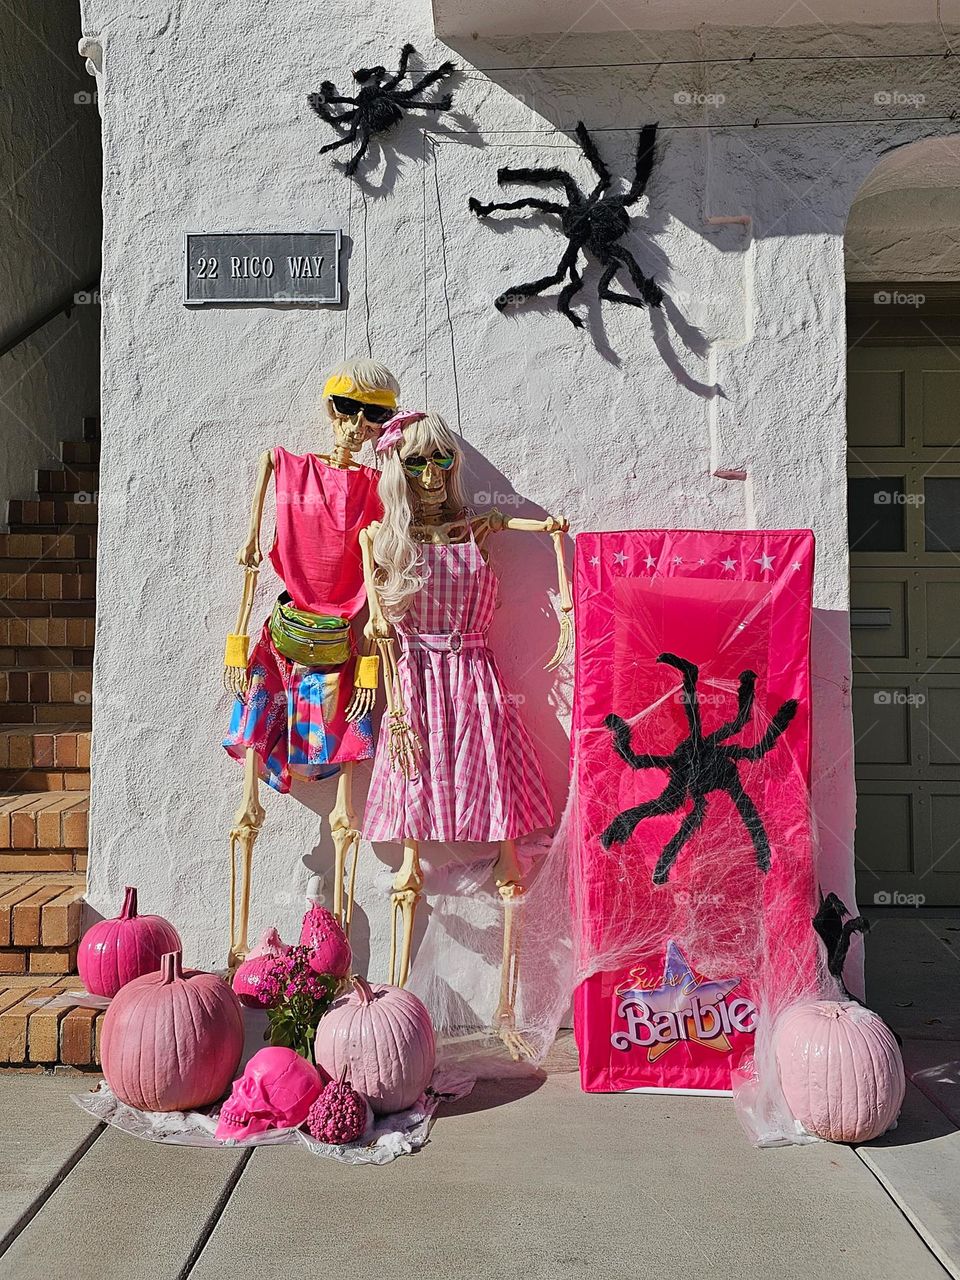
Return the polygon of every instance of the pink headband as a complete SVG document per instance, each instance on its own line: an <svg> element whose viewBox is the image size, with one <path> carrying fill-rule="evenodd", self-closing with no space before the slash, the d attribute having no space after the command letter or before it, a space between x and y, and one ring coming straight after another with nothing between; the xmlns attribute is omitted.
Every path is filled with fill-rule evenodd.
<svg viewBox="0 0 960 1280"><path fill-rule="evenodd" d="M424 419L427 415L423 412L400 409L384 425L375 446L376 451L379 455L391 452L398 447L402 440L405 427L414 422Z"/></svg>

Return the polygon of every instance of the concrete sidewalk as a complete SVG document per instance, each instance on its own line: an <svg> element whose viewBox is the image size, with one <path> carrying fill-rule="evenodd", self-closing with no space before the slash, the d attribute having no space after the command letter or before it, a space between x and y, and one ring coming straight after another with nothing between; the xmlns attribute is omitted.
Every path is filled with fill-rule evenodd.
<svg viewBox="0 0 960 1280"><path fill-rule="evenodd" d="M858 1150L824 1144L764 1151L750 1148L728 1099L581 1094L569 1042L554 1055L552 1072L510 1081L480 1082L470 1096L441 1110L426 1150L383 1168L348 1168L294 1148L218 1150L152 1145L97 1125L68 1098L96 1081L75 1076L2 1076L0 1084L0 1277L21 1280L217 1280L229 1277L298 1280L310 1275L382 1280L385 1276L542 1280L630 1280L634 1277L785 1277L789 1280L919 1280L960 1274L960 1108L960 1010L955 999L957 918L914 914L878 918L870 939L868 979L873 1004L908 1036L904 1057L914 1076L898 1130Z"/></svg>

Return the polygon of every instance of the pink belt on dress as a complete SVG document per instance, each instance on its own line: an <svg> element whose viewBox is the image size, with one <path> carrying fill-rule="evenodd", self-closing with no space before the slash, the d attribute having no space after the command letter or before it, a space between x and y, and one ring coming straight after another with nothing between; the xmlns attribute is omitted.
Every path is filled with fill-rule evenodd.
<svg viewBox="0 0 960 1280"><path fill-rule="evenodd" d="M447 652L458 655L463 649L487 648L486 632L455 632L437 634L413 633L401 631L400 636L402 647L410 649L425 649L437 652Z"/></svg>

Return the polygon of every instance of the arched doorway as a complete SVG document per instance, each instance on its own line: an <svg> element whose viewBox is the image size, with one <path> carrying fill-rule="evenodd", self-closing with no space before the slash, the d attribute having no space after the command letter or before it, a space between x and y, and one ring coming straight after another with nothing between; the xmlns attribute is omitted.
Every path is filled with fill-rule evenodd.
<svg viewBox="0 0 960 1280"><path fill-rule="evenodd" d="M890 153L867 178L852 206L845 235L848 332L848 487L857 821L857 899L870 905L960 905L960 138L944 138L915 143Z"/></svg>

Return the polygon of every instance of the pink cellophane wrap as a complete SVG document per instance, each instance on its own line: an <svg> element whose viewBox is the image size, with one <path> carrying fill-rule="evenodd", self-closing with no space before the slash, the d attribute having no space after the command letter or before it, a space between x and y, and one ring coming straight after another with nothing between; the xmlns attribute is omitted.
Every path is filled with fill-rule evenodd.
<svg viewBox="0 0 960 1280"><path fill-rule="evenodd" d="M796 1128L784 1109L768 1044L772 1022L783 1007L819 992L816 936L810 923L818 902L809 807L810 737L809 644L814 543L808 531L765 532L635 531L581 535L576 539L575 604L577 647L572 742L573 798L567 817L576 978L575 1021L584 1090L654 1089L736 1091L741 1116L755 1142L793 1140ZM755 701L743 728L725 738L727 746L750 747L760 742L782 704L795 699L798 708L782 733L758 759L737 758L735 772L762 822L770 849L770 869L760 870L755 842L728 791L711 791L701 825L682 846L664 884L654 884L654 868L693 806L689 796L671 812L642 817L628 837L605 848L600 838L618 814L662 794L670 776L663 766L633 768L617 754L605 718L613 712L629 724L633 752L668 756L691 734L680 670L656 661L668 652L698 667L697 695L704 737L736 718L740 673L756 672Z"/></svg>

